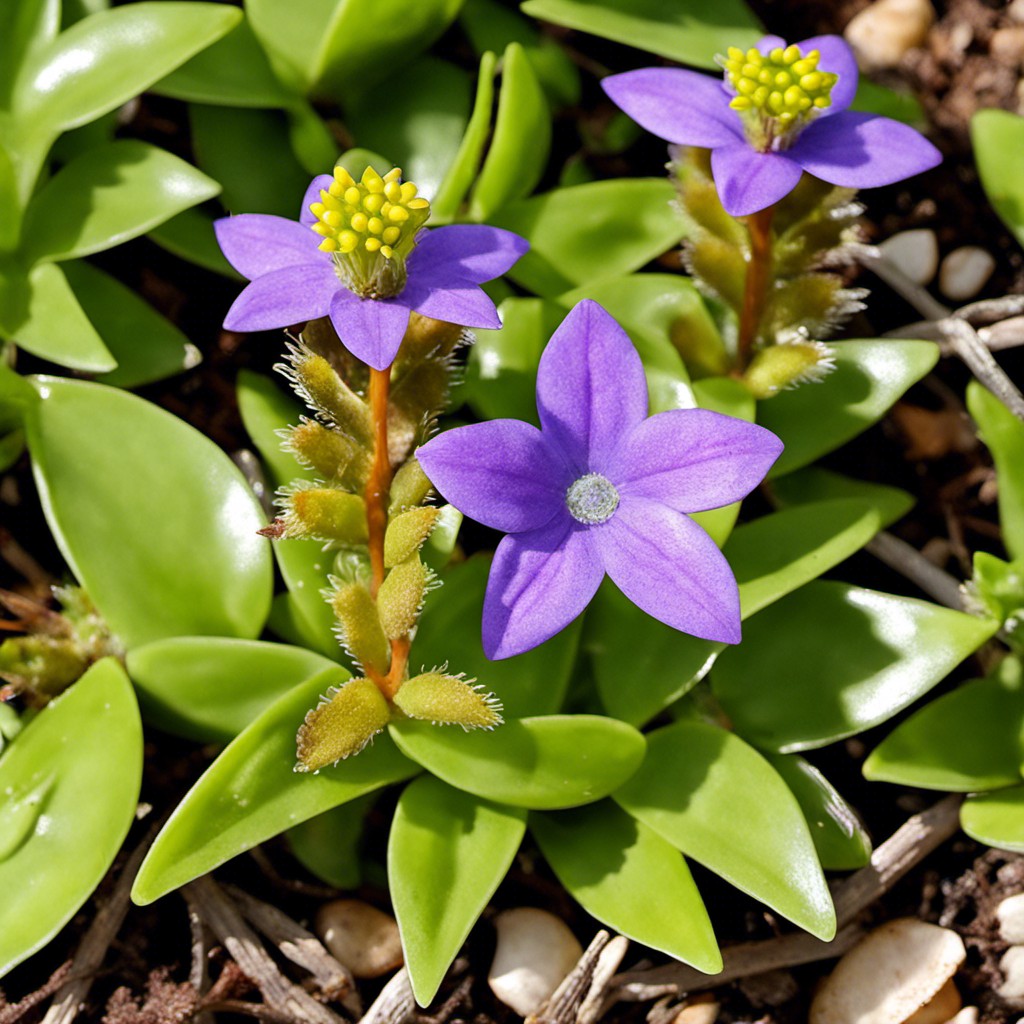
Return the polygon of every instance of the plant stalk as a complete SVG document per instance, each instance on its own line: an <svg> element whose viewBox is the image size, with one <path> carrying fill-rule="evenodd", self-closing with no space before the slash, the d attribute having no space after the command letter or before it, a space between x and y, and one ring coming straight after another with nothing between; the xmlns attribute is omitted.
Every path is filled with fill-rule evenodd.
<svg viewBox="0 0 1024 1024"><path fill-rule="evenodd" d="M771 278L772 250L771 226L774 210L773 205L747 216L746 221L750 237L750 253L744 287L744 298L738 334L737 371L742 373L750 363L764 310Z"/></svg>

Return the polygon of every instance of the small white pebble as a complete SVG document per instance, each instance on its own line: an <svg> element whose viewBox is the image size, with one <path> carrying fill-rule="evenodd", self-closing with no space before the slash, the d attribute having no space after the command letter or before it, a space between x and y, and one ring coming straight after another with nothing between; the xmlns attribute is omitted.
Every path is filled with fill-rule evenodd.
<svg viewBox="0 0 1024 1024"><path fill-rule="evenodd" d="M719 1015L720 1007L718 1003L713 1002L693 1003L681 1009L674 1019L672 1024L715 1024Z"/></svg>
<svg viewBox="0 0 1024 1024"><path fill-rule="evenodd" d="M962 1009L952 1018L948 1022L948 1024L977 1024L979 1016L979 1012L976 1007L970 1006Z"/></svg>
<svg viewBox="0 0 1024 1024"><path fill-rule="evenodd" d="M880 244L879 248L888 259L893 263L908 277L917 284L927 286L933 279L939 266L939 252L937 239L934 231L927 229L914 229L897 233Z"/></svg>
<svg viewBox="0 0 1024 1024"><path fill-rule="evenodd" d="M963 246L949 253L942 262L939 272L939 281L940 289L946 297L956 301L963 301L975 297L981 290L995 269L996 261L990 253L978 246Z"/></svg>
<svg viewBox="0 0 1024 1024"><path fill-rule="evenodd" d="M315 929L335 958L352 972L356 978L376 978L402 965L403 956L398 926L393 918L373 906L358 900L334 900L322 906L316 916Z"/></svg>
<svg viewBox="0 0 1024 1024"><path fill-rule="evenodd" d="M996 913L999 922L1000 934L1005 941L1014 945L1024 945L1024 892L1004 899L997 908Z"/></svg>
<svg viewBox="0 0 1024 1024"><path fill-rule="evenodd" d="M854 51L861 69L867 71L895 67L910 49L923 45L935 18L935 11L930 0L876 0L872 4L857 14L847 25L843 35Z"/></svg>
<svg viewBox="0 0 1024 1024"><path fill-rule="evenodd" d="M997 990L997 994L1006 1001L1018 1004L1024 1000L1024 946L1012 946L1003 954L999 965L1004 977L1004 982Z"/></svg>

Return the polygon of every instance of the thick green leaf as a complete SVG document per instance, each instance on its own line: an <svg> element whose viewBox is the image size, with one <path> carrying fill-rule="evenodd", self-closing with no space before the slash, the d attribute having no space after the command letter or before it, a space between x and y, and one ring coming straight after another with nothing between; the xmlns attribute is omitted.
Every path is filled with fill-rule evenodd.
<svg viewBox="0 0 1024 1024"><path fill-rule="evenodd" d="M931 342L889 339L840 341L830 345L835 354L836 368L823 381L783 392L758 404L757 422L775 432L785 442L785 449L769 473L769 477L777 477L804 466L856 436L881 418L905 391L934 367L939 355L938 347Z"/></svg>
<svg viewBox="0 0 1024 1024"><path fill-rule="evenodd" d="M706 674L724 645L700 639L678 631L649 616L633 604L607 579L589 606L585 619L583 646L589 655L602 704L609 715L636 726L644 724L685 693Z"/></svg>
<svg viewBox="0 0 1024 1024"><path fill-rule="evenodd" d="M765 749L790 752L818 747L883 722L915 701L994 634L999 624L925 602L832 582L816 581L785 597L746 622L743 643L720 654L712 674L712 687L738 733Z"/></svg>
<svg viewBox="0 0 1024 1024"><path fill-rule="evenodd" d="M451 671L465 673L502 699L505 715L512 718L557 713L562 707L578 649L581 624L573 624L537 648L510 659L491 661L484 655L481 638L483 600L489 568L489 560L481 556L451 566L441 576L444 585L439 593L428 598L412 648L410 663L416 671L429 670L447 663Z"/></svg>
<svg viewBox="0 0 1024 1024"><path fill-rule="evenodd" d="M715 57L734 45L744 49L754 46L763 33L756 19L743 0L683 0L669 5L662 0L528 0L520 6L525 13L545 21L586 32L684 63L717 70Z"/></svg>
<svg viewBox="0 0 1024 1024"><path fill-rule="evenodd" d="M172 637L140 646L129 652L125 663L138 692L145 719L164 730L203 742L229 742L281 696L316 673L335 666L333 662L309 650L288 645L222 637Z"/></svg>
<svg viewBox="0 0 1024 1024"><path fill-rule="evenodd" d="M1018 785L1011 788L969 796L961 807L960 818L961 827L973 839L999 849L1024 853L1024 785Z"/></svg>
<svg viewBox="0 0 1024 1024"><path fill-rule="evenodd" d="M433 999L451 963L511 865L525 832L525 811L479 799L427 775L407 785L398 802L388 842L388 872L389 886L413 990L419 1006L427 1006Z"/></svg>
<svg viewBox="0 0 1024 1024"><path fill-rule="evenodd" d="M884 528L899 520L913 507L915 500L911 494L895 487L854 479L816 466L812 466L785 476L773 482L772 486L774 498L782 507L838 499L860 499L868 502L877 510Z"/></svg>
<svg viewBox="0 0 1024 1024"><path fill-rule="evenodd" d="M981 437L990 450L996 465L999 500L1000 523L1005 547L1013 560L1024 558L1024 424L977 381L971 381L967 390L967 406L979 428Z"/></svg>
<svg viewBox="0 0 1024 1024"><path fill-rule="evenodd" d="M979 176L988 199L1006 226L1015 236L1020 244L1024 245L1024 183L1016 172L1024 157L1024 117L1005 110L988 109L977 111L971 121L971 135Z"/></svg>
<svg viewBox="0 0 1024 1024"><path fill-rule="evenodd" d="M0 931L0 977L50 940L78 910L106 874L134 819L142 773L142 728L128 678L114 659L104 659L46 708L11 743L0 762L0 885L4 893L4 927Z"/></svg>
<svg viewBox="0 0 1024 1024"><path fill-rule="evenodd" d="M1024 722L1024 699L1020 661L1007 657L993 677L969 682L931 702L898 727L870 755L862 768L868 779L930 789L963 792L979 791L1012 785L1021 780L1021 729Z"/></svg>
<svg viewBox="0 0 1024 1024"><path fill-rule="evenodd" d="M278 700L247 728L219 756L181 802L153 844L135 882L132 898L137 903L145 905L281 832L320 813L389 784L412 777L419 769L400 754L387 736L379 736L369 748L338 765L315 774L295 773L295 734L306 713L330 687L345 682L349 673L337 666L315 676Z"/></svg>
<svg viewBox="0 0 1024 1024"><path fill-rule="evenodd" d="M16 248L20 235L22 215L21 200L18 193L17 173L11 157L4 146L0 144L0 252L10 251Z"/></svg>
<svg viewBox="0 0 1024 1024"><path fill-rule="evenodd" d="M272 550L291 599L291 612L304 644L333 660L344 657L335 634L337 623L330 605L322 592L329 587L328 575L334 571L335 555L331 552L322 550L322 545L315 541L296 539L274 541Z"/></svg>
<svg viewBox="0 0 1024 1024"><path fill-rule="evenodd" d="M31 60L35 53L49 45L56 36L60 28L61 12L61 0L19 0L11 3L0 4L0 109L9 109L11 88L22 65Z"/></svg>
<svg viewBox="0 0 1024 1024"><path fill-rule="evenodd" d="M15 106L19 116L30 120L37 131L53 134L85 124L131 99L235 27L243 17L239 10L222 4L163 0L135 3L96 13L81 20L35 54L19 77L15 92Z"/></svg>
<svg viewBox="0 0 1024 1024"><path fill-rule="evenodd" d="M376 797L376 793L370 793L321 813L288 830L286 836L293 855L306 869L326 883L340 889L354 889L361 883L362 875L359 853L359 846L363 837L365 818Z"/></svg>
<svg viewBox="0 0 1024 1024"><path fill-rule="evenodd" d="M872 849L870 837L856 813L818 769L797 754L767 754L767 759L787 784L796 798L807 821L819 860L825 870L854 870L865 866L870 860Z"/></svg>
<svg viewBox="0 0 1024 1024"><path fill-rule="evenodd" d="M513 41L505 50L502 60L502 81L492 139L485 161L474 186L470 202L469 217L477 221L488 221L495 212L512 201L523 198L531 193L543 174L550 148L552 131L551 117L547 101L523 47Z"/></svg>
<svg viewBox="0 0 1024 1024"><path fill-rule="evenodd" d="M43 263L23 274L13 268L6 274L0 274L0 334L34 355L66 367L87 372L108 372L118 365L79 303L61 268L53 264Z"/></svg>
<svg viewBox="0 0 1024 1024"><path fill-rule="evenodd" d="M204 268L241 282L243 277L229 264L219 248L213 229L213 220L207 213L191 207L150 231L149 236L154 242L172 254Z"/></svg>
<svg viewBox="0 0 1024 1024"><path fill-rule="evenodd" d="M766 760L740 738L724 730L699 722L681 721L650 734L644 766L615 795L615 799L629 812L686 854L806 930L826 941L834 937L836 921L833 907L804 816L789 788Z"/></svg>
<svg viewBox="0 0 1024 1024"><path fill-rule="evenodd" d="M426 55L389 80L389 101L382 106L379 92L374 90L360 94L347 104L346 123L360 146L386 154L395 166L402 167L404 179L414 181L423 195L431 199L437 192L458 151L469 119L472 96L471 80L465 71L450 62Z"/></svg>
<svg viewBox="0 0 1024 1024"><path fill-rule="evenodd" d="M557 809L590 803L610 794L635 772L644 757L645 743L642 734L624 723L595 715L551 715L509 720L493 731L468 732L409 719L392 723L389 730L401 751L450 785L486 799L532 809Z"/></svg>
<svg viewBox="0 0 1024 1024"><path fill-rule="evenodd" d="M271 378L243 369L238 375L236 393L243 424L268 468L274 485L283 486L297 479L313 479L314 474L300 466L293 455L282 450L282 439L276 431L298 423L304 409L295 398L276 384Z"/></svg>
<svg viewBox="0 0 1024 1024"><path fill-rule="evenodd" d="M175 325L159 314L133 290L98 268L84 261L74 261L66 263L62 269L83 310L117 360L117 368L102 376L102 382L116 387L133 388L172 376L198 365L201 360L200 352Z"/></svg>
<svg viewBox="0 0 1024 1024"><path fill-rule="evenodd" d="M164 637L195 634L253 637L262 629L271 596L271 562L267 542L255 533L266 521L244 478L226 455L202 434L167 412L131 394L106 386L40 376L35 383L43 400L32 409L27 421L34 473L47 521L67 562L113 630L128 648Z"/></svg>
<svg viewBox="0 0 1024 1024"><path fill-rule="evenodd" d="M910 125L920 131L926 131L928 122L927 117L921 104L913 94L889 88L876 83L862 76L859 81L856 96L849 109L872 113L898 120Z"/></svg>
<svg viewBox="0 0 1024 1024"><path fill-rule="evenodd" d="M218 184L178 157L152 145L135 140L123 140L89 150L64 167L37 192L27 210L24 231L26 258L32 261L72 259L112 247L147 232L187 208L211 198L221 190Z"/></svg>
<svg viewBox="0 0 1024 1024"><path fill-rule="evenodd" d="M510 271L508 277L539 295L555 295L576 287L615 278L637 269L677 244L684 234L684 224L671 208L676 192L668 180L636 178L601 181L552 191L510 204L492 217L494 224L514 231L530 239L531 249Z"/></svg>
<svg viewBox="0 0 1024 1024"><path fill-rule="evenodd" d="M317 111L308 101L299 99L288 109L289 137L292 150L308 175L319 175L336 164L341 147L333 135L330 128Z"/></svg>
<svg viewBox="0 0 1024 1024"><path fill-rule="evenodd" d="M650 827L627 814L609 799L586 807L555 813L532 813L529 828L559 880L590 914L616 931L713 975L722 970L722 960L707 911L682 855Z"/></svg>

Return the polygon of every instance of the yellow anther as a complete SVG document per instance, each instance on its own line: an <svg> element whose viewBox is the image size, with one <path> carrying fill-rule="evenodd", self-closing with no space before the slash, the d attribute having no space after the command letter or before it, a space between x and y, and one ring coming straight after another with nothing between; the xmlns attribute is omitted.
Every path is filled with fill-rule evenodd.
<svg viewBox="0 0 1024 1024"><path fill-rule="evenodd" d="M367 189L373 191L382 191L384 183L383 179L377 171L370 166L367 166L364 171L361 177L361 184Z"/></svg>
<svg viewBox="0 0 1024 1024"><path fill-rule="evenodd" d="M371 217L368 221L367 228L371 234L378 235L382 234L384 227L383 221L378 217Z"/></svg>
<svg viewBox="0 0 1024 1024"><path fill-rule="evenodd" d="M318 246L319 251L332 252L338 250L338 242L333 238L324 238Z"/></svg>
<svg viewBox="0 0 1024 1024"><path fill-rule="evenodd" d="M429 209L429 202L425 198L417 197L406 203L407 208L410 210L420 210Z"/></svg>
<svg viewBox="0 0 1024 1024"><path fill-rule="evenodd" d="M325 205L322 203L312 203L309 210L318 218L322 216L326 209Z"/></svg>
<svg viewBox="0 0 1024 1024"><path fill-rule="evenodd" d="M824 81L824 77L821 72L815 71L800 76L799 83L801 89L807 92L813 92L821 87Z"/></svg>
<svg viewBox="0 0 1024 1024"><path fill-rule="evenodd" d="M382 236L383 240L389 247L397 242L401 236L401 229L395 226L391 226L384 229Z"/></svg>
<svg viewBox="0 0 1024 1024"><path fill-rule="evenodd" d="M345 190L344 195L345 202L350 205L355 206L359 204L362 196L362 192L357 186L353 185Z"/></svg>
<svg viewBox="0 0 1024 1024"><path fill-rule="evenodd" d="M394 206L388 210L387 215L388 219L397 224L404 223L409 217L409 212L404 207L398 206Z"/></svg>
<svg viewBox="0 0 1024 1024"><path fill-rule="evenodd" d="M329 225L321 221L319 221L310 226L315 232L325 237L330 237L334 235L334 230Z"/></svg>
<svg viewBox="0 0 1024 1024"><path fill-rule="evenodd" d="M371 253L377 252L381 247L381 241L374 237L367 237L364 242L364 248Z"/></svg>
<svg viewBox="0 0 1024 1024"><path fill-rule="evenodd" d="M800 59L801 55L799 48L795 45L790 44L785 50L783 54L783 59L784 63L791 65Z"/></svg>
<svg viewBox="0 0 1024 1024"><path fill-rule="evenodd" d="M393 252L392 247L388 245L382 245L379 251L381 255L388 259L392 258Z"/></svg>
<svg viewBox="0 0 1024 1024"><path fill-rule="evenodd" d="M394 181L389 181L385 187L384 193L386 197L390 202L395 203L400 202L402 197L401 185Z"/></svg>
<svg viewBox="0 0 1024 1024"><path fill-rule="evenodd" d="M400 168L393 168L385 174L383 180L387 183L400 182L402 172Z"/></svg>
<svg viewBox="0 0 1024 1024"><path fill-rule="evenodd" d="M341 227L344 222L344 215L339 211L329 210L324 213L322 218L325 223L334 228Z"/></svg>
<svg viewBox="0 0 1024 1024"><path fill-rule="evenodd" d="M729 47L727 50L727 55L730 60L737 61L742 61L745 56L744 52L740 49L736 47Z"/></svg>
<svg viewBox="0 0 1024 1024"><path fill-rule="evenodd" d="M764 85L768 85L772 84L773 78L772 71L768 68L762 68L757 75L757 81Z"/></svg>
<svg viewBox="0 0 1024 1024"><path fill-rule="evenodd" d="M417 196L417 186L411 182L406 182L401 185L401 202L408 203Z"/></svg>
<svg viewBox="0 0 1024 1024"><path fill-rule="evenodd" d="M362 204L364 209L371 214L375 214L379 213L385 201L384 196L380 193L372 193L364 197Z"/></svg>
<svg viewBox="0 0 1024 1024"><path fill-rule="evenodd" d="M360 212L352 215L350 219L350 227L356 232L361 234L366 232L368 223L368 218L364 213Z"/></svg>
<svg viewBox="0 0 1024 1024"><path fill-rule="evenodd" d="M349 253L353 251L358 247L359 237L355 231L347 230L339 234L338 239L340 251L344 253Z"/></svg>
<svg viewBox="0 0 1024 1024"><path fill-rule="evenodd" d="M336 182L345 188L355 184L354 180L349 172L343 166L335 166L333 175Z"/></svg>
<svg viewBox="0 0 1024 1024"><path fill-rule="evenodd" d="M775 64L780 64L784 63L785 52L783 48L776 47L771 50L768 57L771 62Z"/></svg>

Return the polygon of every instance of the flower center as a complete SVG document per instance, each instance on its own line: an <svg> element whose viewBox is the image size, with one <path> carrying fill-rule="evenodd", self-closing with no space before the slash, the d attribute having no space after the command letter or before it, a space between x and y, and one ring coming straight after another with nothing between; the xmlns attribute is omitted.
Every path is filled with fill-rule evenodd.
<svg viewBox="0 0 1024 1024"><path fill-rule="evenodd" d="M793 44L785 48L777 47L764 56L754 47L745 52L735 47L730 47L725 58L719 58L727 81L736 93L729 105L743 117L746 134L753 147L762 152L786 148L817 113L831 105L831 91L838 79L838 74L819 70L820 51L814 50L805 55Z"/></svg>
<svg viewBox="0 0 1024 1024"><path fill-rule="evenodd" d="M416 184L401 181L401 171L396 167L382 177L368 166L357 183L344 168L336 167L332 184L320 193L320 202L311 204L310 209L317 219L311 228L323 238L318 249L332 255L338 276L348 289L364 298L386 298L399 294L404 287L406 278L405 262L415 243L415 236L430 215L429 201L418 196Z"/></svg>
<svg viewBox="0 0 1024 1024"><path fill-rule="evenodd" d="M603 475L595 473L589 473L576 480L567 490L565 497L566 505L571 515L579 522L591 525L602 524L612 517L618 506L620 498L616 487Z"/></svg>

